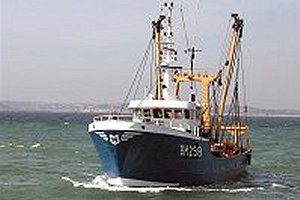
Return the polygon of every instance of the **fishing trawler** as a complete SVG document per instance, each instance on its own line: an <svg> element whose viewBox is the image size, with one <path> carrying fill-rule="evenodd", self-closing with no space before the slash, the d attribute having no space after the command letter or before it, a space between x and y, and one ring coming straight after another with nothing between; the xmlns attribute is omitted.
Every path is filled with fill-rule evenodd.
<svg viewBox="0 0 300 200"><path fill-rule="evenodd" d="M246 114L246 106L244 112L240 102L240 78L239 74L241 66L240 60L244 21L238 14L232 14L232 20L230 44L224 63L215 73L199 73L194 66L195 54L200 51L194 47L186 49L190 61L188 66L177 65L177 52L173 39L173 18L174 2L169 0L163 2L161 12L157 20L152 22L153 32L150 41L154 48L155 60L153 70L153 80L150 88L141 99L135 99L126 104L131 112L130 119L123 115L115 113L95 117L88 127L89 134L96 148L100 161L101 168L108 184L116 186L182 186L206 184L220 182L239 177L246 170L246 166L251 163L251 152L249 132L244 115ZM183 84L190 85L189 94L183 91ZM201 88L200 92L195 90L197 86Z"/></svg>

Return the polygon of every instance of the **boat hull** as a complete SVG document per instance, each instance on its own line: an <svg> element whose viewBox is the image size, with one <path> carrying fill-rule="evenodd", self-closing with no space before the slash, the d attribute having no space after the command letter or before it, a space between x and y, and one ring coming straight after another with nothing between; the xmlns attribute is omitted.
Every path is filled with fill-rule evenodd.
<svg viewBox="0 0 300 200"><path fill-rule="evenodd" d="M244 172L249 161L249 153L243 153L234 157L229 158L221 157L216 157L211 153L208 139L192 137L185 137L176 135L157 133L148 131L132 130L98 130L89 132L96 149L99 157L102 170L108 178L108 183L114 185L139 186L150 186L179 185L183 186L188 185L198 185L223 181L237 177Z"/></svg>

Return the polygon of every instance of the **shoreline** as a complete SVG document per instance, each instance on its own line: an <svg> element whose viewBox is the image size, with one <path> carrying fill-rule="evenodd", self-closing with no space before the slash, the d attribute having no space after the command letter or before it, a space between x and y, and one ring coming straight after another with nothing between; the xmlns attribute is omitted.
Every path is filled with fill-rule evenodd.
<svg viewBox="0 0 300 200"><path fill-rule="evenodd" d="M12 113L42 113L47 114L45 113L54 114L84 114L97 115L106 114L110 112L109 110L90 111L72 110L29 110L23 109L25 110L0 110L0 114L7 113L5 114ZM279 117L286 118L299 118L300 116L300 114L259 114L255 115L256 114L248 115L249 118L255 117L272 118L276 117L281 118ZM125 112L123 113L129 114L129 112Z"/></svg>

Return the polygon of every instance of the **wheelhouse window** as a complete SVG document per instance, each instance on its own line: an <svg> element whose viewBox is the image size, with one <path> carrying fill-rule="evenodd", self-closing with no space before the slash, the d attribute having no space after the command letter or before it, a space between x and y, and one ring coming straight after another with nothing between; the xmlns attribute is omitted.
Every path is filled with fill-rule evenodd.
<svg viewBox="0 0 300 200"><path fill-rule="evenodd" d="M185 119L190 119L190 110L185 109L184 112Z"/></svg>
<svg viewBox="0 0 300 200"><path fill-rule="evenodd" d="M163 117L162 112L162 110L160 109L153 109L153 117L156 118L162 118Z"/></svg>
<svg viewBox="0 0 300 200"><path fill-rule="evenodd" d="M146 118L150 118L151 116L151 114L150 109L144 109L143 112L143 116Z"/></svg>
<svg viewBox="0 0 300 200"><path fill-rule="evenodd" d="M196 112L196 118L197 120L201 119L201 111L197 109Z"/></svg>
<svg viewBox="0 0 300 200"><path fill-rule="evenodd" d="M134 115L137 117L140 117L141 115L141 109L137 108L139 109L135 109L134 111Z"/></svg>
<svg viewBox="0 0 300 200"><path fill-rule="evenodd" d="M95 118L94 116L94 121L101 121L101 117L100 116L96 116ZM102 118L104 121L103 117Z"/></svg>
<svg viewBox="0 0 300 200"><path fill-rule="evenodd" d="M193 120L194 120L195 116L195 112L196 111L192 110L190 112L190 119Z"/></svg>
<svg viewBox="0 0 300 200"><path fill-rule="evenodd" d="M164 117L165 119L169 119L172 118L172 110L170 109L165 109L164 112Z"/></svg>
<svg viewBox="0 0 300 200"><path fill-rule="evenodd" d="M176 110L174 111L175 115L175 119L182 119L182 110Z"/></svg>
<svg viewBox="0 0 300 200"><path fill-rule="evenodd" d="M109 118L109 116L103 116L103 120L108 120Z"/></svg>

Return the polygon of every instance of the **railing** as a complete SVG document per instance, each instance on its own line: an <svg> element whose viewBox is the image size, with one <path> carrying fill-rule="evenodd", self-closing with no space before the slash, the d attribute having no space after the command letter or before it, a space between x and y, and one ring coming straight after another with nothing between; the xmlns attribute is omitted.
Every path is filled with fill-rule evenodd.
<svg viewBox="0 0 300 200"><path fill-rule="evenodd" d="M197 75L201 74L203 75L204 74L213 74L217 73L217 71L215 67L207 67L204 69L194 68L193 70L193 74L195 75L199 74ZM190 74L191 70L188 68L184 68L179 72L185 74L187 75ZM212 66L214 66L213 64Z"/></svg>
<svg viewBox="0 0 300 200"><path fill-rule="evenodd" d="M132 119L132 115L128 113L129 114L125 113L127 114L102 114L94 117L93 120L94 121L98 121L113 120L131 121Z"/></svg>

